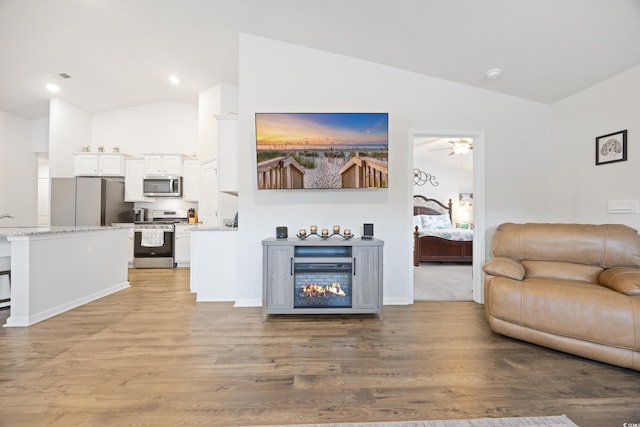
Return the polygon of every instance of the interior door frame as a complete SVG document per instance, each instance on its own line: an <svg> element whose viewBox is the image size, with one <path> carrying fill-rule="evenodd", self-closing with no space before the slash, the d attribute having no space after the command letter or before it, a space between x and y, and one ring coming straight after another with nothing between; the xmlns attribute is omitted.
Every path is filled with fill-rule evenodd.
<svg viewBox="0 0 640 427"><path fill-rule="evenodd" d="M485 195L485 132L481 130L455 129L410 129L409 136L411 151L411 170L413 170L414 158L413 142L415 138L420 137L473 138L473 209L474 229L472 278L472 289L473 301L484 304L484 280L482 268L483 261L486 257ZM414 302L414 290L413 273L410 277L411 286L409 290L410 300ZM413 195L413 175L410 174L410 186ZM408 214L412 215L412 207ZM413 251L413 243L411 246Z"/></svg>

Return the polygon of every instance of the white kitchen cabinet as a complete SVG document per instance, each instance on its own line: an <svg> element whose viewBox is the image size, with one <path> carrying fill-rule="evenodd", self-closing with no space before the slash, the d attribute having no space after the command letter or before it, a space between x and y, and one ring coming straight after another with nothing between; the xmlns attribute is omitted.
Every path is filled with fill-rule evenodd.
<svg viewBox="0 0 640 427"><path fill-rule="evenodd" d="M200 197L200 161L196 158L190 158L183 161L183 198L185 201L198 202Z"/></svg>
<svg viewBox="0 0 640 427"><path fill-rule="evenodd" d="M74 174L77 176L124 176L124 162L125 156L120 153L76 153L74 156Z"/></svg>
<svg viewBox="0 0 640 427"><path fill-rule="evenodd" d="M231 193L237 193L238 189L238 150L237 133L238 119L237 115L217 115L218 132L217 157L219 161L219 191Z"/></svg>
<svg viewBox="0 0 640 427"><path fill-rule="evenodd" d="M236 301L236 293L239 292L237 283L238 265L242 257L238 252L238 234L237 229L205 229L192 230L192 249L190 269L190 291L196 294L196 301ZM240 305L247 304L240 301Z"/></svg>
<svg viewBox="0 0 640 427"><path fill-rule="evenodd" d="M74 174L77 176L90 175L98 175L98 154L74 154Z"/></svg>
<svg viewBox="0 0 640 427"><path fill-rule="evenodd" d="M125 163L125 201L130 202L151 201L155 200L144 196L143 187L144 168L145 166L143 158L128 158Z"/></svg>
<svg viewBox="0 0 640 427"><path fill-rule="evenodd" d="M207 226L221 226L218 214L219 201L218 194L218 162L214 159L205 162L201 164L201 178L199 208L199 218L202 223Z"/></svg>
<svg viewBox="0 0 640 427"><path fill-rule="evenodd" d="M197 228L197 225L189 225L175 224L174 245L174 252L175 262L178 267L189 267L191 260L191 233L193 229Z"/></svg>
<svg viewBox="0 0 640 427"><path fill-rule="evenodd" d="M144 171L145 175L163 175L182 176L182 160L183 156L178 154L144 154L144 163L145 167Z"/></svg>

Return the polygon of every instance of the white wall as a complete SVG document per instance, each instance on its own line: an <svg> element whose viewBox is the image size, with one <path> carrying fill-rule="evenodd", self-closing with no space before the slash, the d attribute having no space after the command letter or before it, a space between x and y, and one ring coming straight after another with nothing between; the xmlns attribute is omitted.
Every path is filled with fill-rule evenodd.
<svg viewBox="0 0 640 427"><path fill-rule="evenodd" d="M191 156L198 152L198 106L194 104L177 102L159 102L93 114L91 122L91 151L97 151L97 147L103 145L105 152L111 152L114 147L120 147L120 152L133 156L140 156L144 153L177 153Z"/></svg>
<svg viewBox="0 0 640 427"><path fill-rule="evenodd" d="M50 104L49 129L49 149L50 177L70 177L74 176L74 169L73 152L80 152L82 147L91 144L91 114L73 105L58 99L51 99Z"/></svg>
<svg viewBox="0 0 640 427"><path fill-rule="evenodd" d="M240 34L240 115L239 130L240 152L240 179L239 276L238 303L259 301L261 297L261 239L274 235L276 225L286 225L292 233L311 224L327 227L337 224L360 232L362 222L375 223L375 235L385 241L384 284L384 300L387 305L409 303L413 283L412 268L411 201L412 196L413 142L409 137L409 129L478 129L486 132L486 164L479 166L485 169L486 201L486 223L489 228L505 220L541 220L547 218L547 207L539 201L545 198L544 171L549 159L546 153L550 122L549 106L368 62L253 36ZM314 191L257 191L255 137L253 128L255 112L283 112L365 111L389 112L389 186L388 190Z"/></svg>
<svg viewBox="0 0 640 427"><path fill-rule="evenodd" d="M640 214L607 214L607 204L608 200L640 200L640 154L637 148L640 137L640 65L559 102L552 106L552 148L547 154L553 161L553 167L548 171L551 184L549 188L551 216L558 221L588 223L622 223L640 230ZM628 129L628 161L595 166L595 137Z"/></svg>
<svg viewBox="0 0 640 427"><path fill-rule="evenodd" d="M179 102L160 102L106 112L92 114L73 105L54 98L50 106L49 133L49 156L51 177L69 177L74 175L73 154L81 151L83 146L90 146L90 152L97 152L99 146L103 146L106 153L111 152L114 147L120 147L120 152L134 156L140 156L144 153L177 153L191 155L197 153L198 135L198 118L197 105Z"/></svg>
<svg viewBox="0 0 640 427"><path fill-rule="evenodd" d="M8 213L15 217L0 220L0 226L33 225L37 220L37 156L31 151L31 140L32 134L31 121L12 114L0 111L0 214Z"/></svg>
<svg viewBox="0 0 640 427"><path fill-rule="evenodd" d="M32 136L31 140L32 146L32 151L36 153L49 153L49 117L40 119L34 120L32 122Z"/></svg>

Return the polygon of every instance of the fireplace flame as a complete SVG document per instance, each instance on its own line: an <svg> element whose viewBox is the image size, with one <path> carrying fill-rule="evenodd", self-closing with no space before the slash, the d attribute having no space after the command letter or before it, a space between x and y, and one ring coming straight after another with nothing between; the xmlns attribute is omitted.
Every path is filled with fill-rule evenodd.
<svg viewBox="0 0 640 427"><path fill-rule="evenodd" d="M306 297L317 297L342 296L346 296L346 293L342 289L339 283L335 282L330 285L324 286L314 284L306 285L302 287L302 291Z"/></svg>

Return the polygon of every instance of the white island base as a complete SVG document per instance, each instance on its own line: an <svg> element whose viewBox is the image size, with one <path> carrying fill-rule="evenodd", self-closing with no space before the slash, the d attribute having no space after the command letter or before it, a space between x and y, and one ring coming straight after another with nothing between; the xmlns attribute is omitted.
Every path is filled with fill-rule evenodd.
<svg viewBox="0 0 640 427"><path fill-rule="evenodd" d="M222 227L206 227L202 226L193 230L191 236L191 259L190 280L191 292L196 293L196 301L234 301L236 294L237 270L237 229Z"/></svg>
<svg viewBox="0 0 640 427"><path fill-rule="evenodd" d="M100 227L94 228L45 228L32 229L0 229L0 245L10 245L11 265L11 309L10 316L4 326L20 327L29 326L84 304L128 287L128 230L123 228Z"/></svg>

